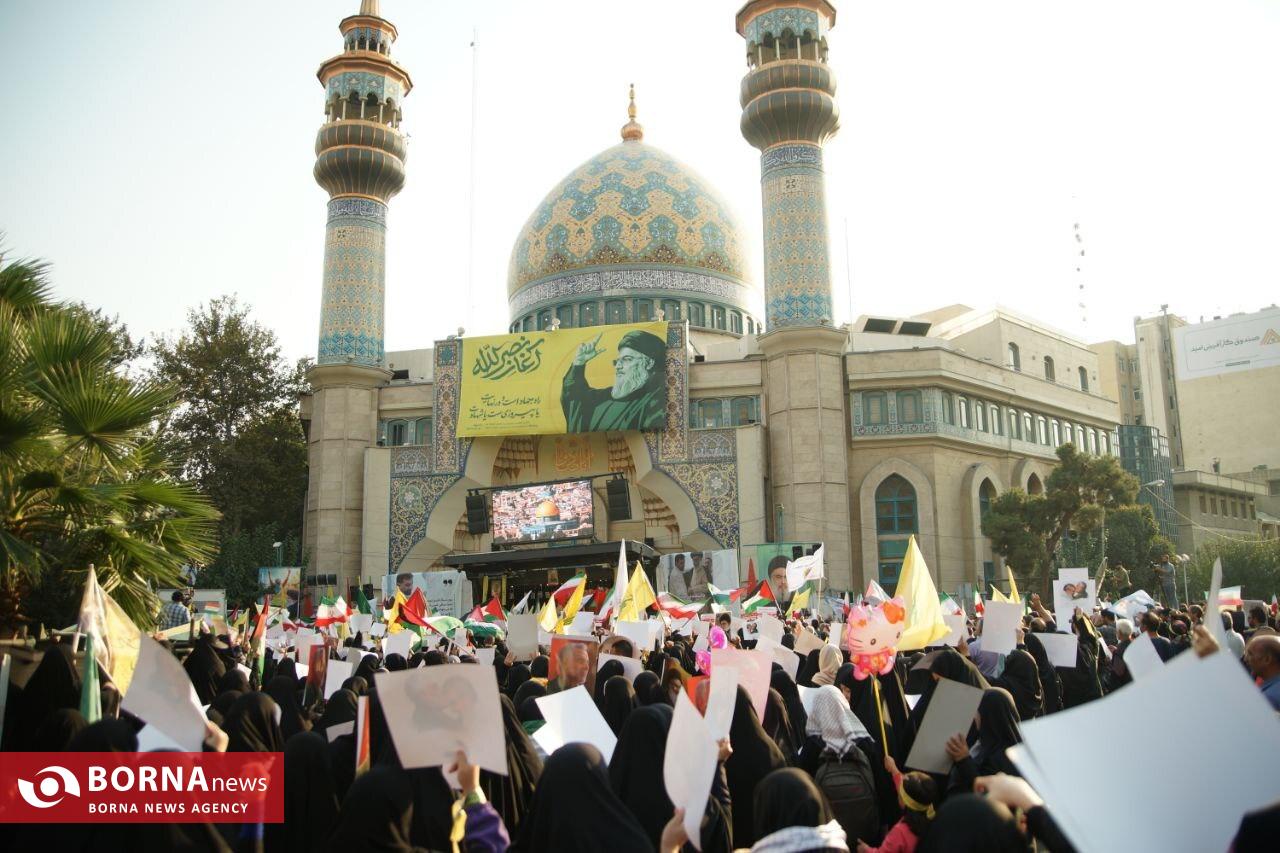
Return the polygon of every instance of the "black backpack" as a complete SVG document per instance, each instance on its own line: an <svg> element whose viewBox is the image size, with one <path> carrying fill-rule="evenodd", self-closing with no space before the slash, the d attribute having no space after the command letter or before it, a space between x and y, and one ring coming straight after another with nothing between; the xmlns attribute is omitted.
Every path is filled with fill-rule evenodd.
<svg viewBox="0 0 1280 853"><path fill-rule="evenodd" d="M814 778L816 783L826 796L832 808L833 815L839 822L850 840L859 839L873 839L879 837L879 820L875 786L871 766L863 751L855 746L842 758L829 751L824 753Z"/></svg>

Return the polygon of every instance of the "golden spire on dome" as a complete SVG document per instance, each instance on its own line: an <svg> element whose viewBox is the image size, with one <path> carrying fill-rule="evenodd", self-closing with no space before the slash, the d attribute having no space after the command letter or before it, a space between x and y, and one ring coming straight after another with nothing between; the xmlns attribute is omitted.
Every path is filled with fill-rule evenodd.
<svg viewBox="0 0 1280 853"><path fill-rule="evenodd" d="M635 88L634 84L630 84L628 113L629 121L621 128L621 136L624 141L641 141L643 138L643 127L636 120Z"/></svg>
<svg viewBox="0 0 1280 853"><path fill-rule="evenodd" d="M360 15L365 16L380 17L379 0L361 0Z"/></svg>

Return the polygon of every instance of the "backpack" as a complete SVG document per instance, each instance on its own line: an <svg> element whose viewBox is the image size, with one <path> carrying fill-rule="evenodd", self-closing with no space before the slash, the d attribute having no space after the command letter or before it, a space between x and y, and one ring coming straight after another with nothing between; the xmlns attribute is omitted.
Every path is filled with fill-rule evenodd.
<svg viewBox="0 0 1280 853"><path fill-rule="evenodd" d="M841 758L828 751L823 754L814 779L829 801L834 815L850 839L871 839L879 836L879 820L875 784L869 760L860 748L855 747Z"/></svg>

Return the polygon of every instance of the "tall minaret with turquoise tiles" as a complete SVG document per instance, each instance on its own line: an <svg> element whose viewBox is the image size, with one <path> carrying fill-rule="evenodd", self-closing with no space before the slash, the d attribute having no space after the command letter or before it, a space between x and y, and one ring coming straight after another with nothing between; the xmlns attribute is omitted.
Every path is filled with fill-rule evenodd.
<svg viewBox="0 0 1280 853"><path fill-rule="evenodd" d="M361 0L359 12L340 21L343 51L322 63L316 73L325 93L324 121L316 137L314 179L329 195L325 238L320 329L316 363L307 376L312 389L308 427L309 483L304 532L310 584L336 587L345 596L360 579L363 527L363 470L365 450L377 444L378 392L392 378L384 359L385 250L388 203L404 186L406 141L400 130L402 103L413 87L409 73L392 58L392 47L398 35L395 25L381 16L379 0Z"/></svg>
<svg viewBox="0 0 1280 853"><path fill-rule="evenodd" d="M828 65L828 34L836 22L836 8L827 0L751 0L736 14L736 30L745 39L747 71L740 88L741 133L760 152L766 329L758 341L767 363L765 399L770 447L771 534L774 541L825 542L828 581L835 589L857 586L862 574L853 569L849 485L848 382L843 365L848 333L834 325L823 153L823 145L838 129L835 76Z"/></svg>

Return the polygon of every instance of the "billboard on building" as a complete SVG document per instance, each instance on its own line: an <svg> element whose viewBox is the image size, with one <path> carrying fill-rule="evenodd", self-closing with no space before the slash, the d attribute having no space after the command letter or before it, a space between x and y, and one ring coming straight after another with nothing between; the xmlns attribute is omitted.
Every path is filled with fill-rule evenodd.
<svg viewBox="0 0 1280 853"><path fill-rule="evenodd" d="M587 538L594 535L594 497L590 480L574 480L495 490L490 493L492 540L494 544L509 544Z"/></svg>
<svg viewBox="0 0 1280 853"><path fill-rule="evenodd" d="M725 550L683 552L661 555L657 571L658 590L669 593L686 601L700 601L708 597L710 584L725 592L735 589L739 586L738 554L734 548Z"/></svg>
<svg viewBox="0 0 1280 853"><path fill-rule="evenodd" d="M1270 309L1263 311L1199 324L1180 327L1173 330L1177 379L1184 381L1238 371L1250 370L1280 365L1280 309Z"/></svg>
<svg viewBox="0 0 1280 853"><path fill-rule="evenodd" d="M551 330L464 339L461 346L461 383L457 435L464 436L536 435L629 430L661 430L666 421L667 322Z"/></svg>

